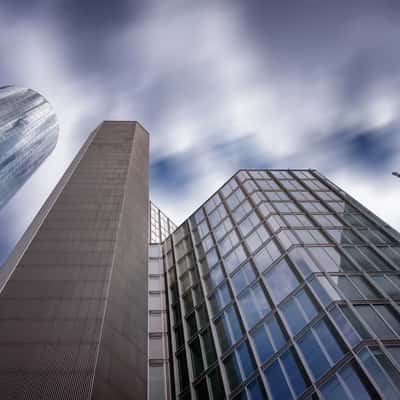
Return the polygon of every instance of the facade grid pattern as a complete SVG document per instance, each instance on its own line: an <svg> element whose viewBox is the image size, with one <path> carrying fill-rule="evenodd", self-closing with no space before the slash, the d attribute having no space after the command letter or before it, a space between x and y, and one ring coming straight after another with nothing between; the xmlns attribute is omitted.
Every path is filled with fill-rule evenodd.
<svg viewBox="0 0 400 400"><path fill-rule="evenodd" d="M397 232L315 170L241 170L232 178L170 236L162 243L167 281L174 381L178 398L291 399L320 399L400 398L400 322L398 302L400 298L400 237Z"/></svg>

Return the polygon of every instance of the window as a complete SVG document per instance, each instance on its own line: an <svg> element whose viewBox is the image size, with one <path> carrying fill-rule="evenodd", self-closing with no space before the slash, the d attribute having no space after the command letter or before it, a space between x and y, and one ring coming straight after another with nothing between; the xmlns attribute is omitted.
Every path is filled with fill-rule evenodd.
<svg viewBox="0 0 400 400"><path fill-rule="evenodd" d="M315 379L318 379L344 355L343 345L340 342L332 326L329 325L325 317L312 328L298 341L299 347Z"/></svg>
<svg viewBox="0 0 400 400"><path fill-rule="evenodd" d="M218 338L220 343L221 349L223 352L225 351L242 337L243 333L238 317L236 309L233 305L226 310L224 312L222 316L215 323L218 334Z"/></svg>
<svg viewBox="0 0 400 400"><path fill-rule="evenodd" d="M220 204L209 216L209 219L211 227L214 227L220 223L227 215L227 213L223 205L224 204Z"/></svg>
<svg viewBox="0 0 400 400"><path fill-rule="evenodd" d="M204 366L203 362L202 357L201 347L199 339L197 337L190 345L191 354L192 358L193 372L195 377L196 377L204 370Z"/></svg>
<svg viewBox="0 0 400 400"><path fill-rule="evenodd" d="M263 225L260 225L256 230L245 239L245 241L251 253L253 253L264 243L270 238L270 236L266 229Z"/></svg>
<svg viewBox="0 0 400 400"><path fill-rule="evenodd" d="M351 362L341 369L321 387L321 393L324 400L335 400L339 399L344 400L357 400L361 399L365 400L378 398L379 397L367 379L362 373L355 362Z"/></svg>
<svg viewBox="0 0 400 400"><path fill-rule="evenodd" d="M356 310L367 324L375 333L380 339L386 339L395 338L400 335L400 323L399 318L395 310L389 305L355 305Z"/></svg>
<svg viewBox="0 0 400 400"><path fill-rule="evenodd" d="M240 244L239 246L235 248L232 252L227 255L224 261L225 268L228 273L230 273L234 271L247 257L242 245Z"/></svg>
<svg viewBox="0 0 400 400"><path fill-rule="evenodd" d="M250 262L248 262L242 266L237 273L235 273L232 277L232 282L236 293L238 293L251 283L255 278L256 276L254 272Z"/></svg>
<svg viewBox="0 0 400 400"><path fill-rule="evenodd" d="M304 248L293 248L289 253L289 257L298 268L305 278L314 272L320 272L318 267L308 254Z"/></svg>
<svg viewBox="0 0 400 400"><path fill-rule="evenodd" d="M317 316L318 312L316 307L306 290L303 289L291 298L286 302L280 306L286 321L292 332L294 336L310 321Z"/></svg>
<svg viewBox="0 0 400 400"><path fill-rule="evenodd" d="M351 263L334 248L332 247L311 247L307 249L318 263L323 271L330 272L353 271L355 270Z"/></svg>
<svg viewBox="0 0 400 400"><path fill-rule="evenodd" d="M267 368L265 369L264 373L273 398L275 400L288 399L296 399L302 394L310 383L297 357L292 348L287 351L278 359Z"/></svg>
<svg viewBox="0 0 400 400"><path fill-rule="evenodd" d="M288 226L295 227L309 227L314 225L305 215L301 214L290 214L292 215L287 215L283 216L283 218Z"/></svg>
<svg viewBox="0 0 400 400"><path fill-rule="evenodd" d="M206 331L201 334L203 345L205 356L206 361L208 366L210 366L217 358L213 341L210 329L207 329Z"/></svg>
<svg viewBox="0 0 400 400"><path fill-rule="evenodd" d="M238 186L238 185L235 179L233 178L225 184L221 190L222 193L225 198L229 196Z"/></svg>
<svg viewBox="0 0 400 400"><path fill-rule="evenodd" d="M377 254L373 250L368 247L350 247L346 249L349 253L356 261L360 266L363 269L368 272L373 272L381 270L383 271L388 270L392 270L393 268Z"/></svg>
<svg viewBox="0 0 400 400"><path fill-rule="evenodd" d="M259 224L260 220L260 219L255 212L256 211L252 211L248 216L248 217L241 222L239 226L239 230L244 238L253 228Z"/></svg>
<svg viewBox="0 0 400 400"><path fill-rule="evenodd" d="M267 314L271 309L268 303L263 290L259 282L253 286L248 289L239 297L239 301L240 307L244 316L249 329L259 320Z"/></svg>
<svg viewBox="0 0 400 400"><path fill-rule="evenodd" d="M302 206L309 212L311 213L328 212L327 208L324 206L323 206L321 202L301 202Z"/></svg>
<svg viewBox="0 0 400 400"><path fill-rule="evenodd" d="M228 197L226 201L230 210L232 211L233 210L245 199L245 195L243 193L241 189L237 189L231 196Z"/></svg>
<svg viewBox="0 0 400 400"><path fill-rule="evenodd" d="M314 229L294 229L293 232L295 232L301 242L307 245L312 244L327 244L329 243L327 239L323 236L320 230Z"/></svg>
<svg viewBox="0 0 400 400"><path fill-rule="evenodd" d="M218 284L222 282L225 278L224 274L221 267L221 264L217 264L210 272L210 274L205 278L205 282L208 293L210 292L218 286Z"/></svg>
<svg viewBox="0 0 400 400"><path fill-rule="evenodd" d="M252 339L255 345L260 362L263 363L273 356L274 353L278 351L286 344L287 338L281 325L278 321L276 314L270 318L260 326L256 329L252 335Z"/></svg>
<svg viewBox="0 0 400 400"><path fill-rule="evenodd" d="M362 276L358 276L330 276L336 285L343 294L345 298L353 300L376 299L382 298L382 295Z"/></svg>
<svg viewBox="0 0 400 400"><path fill-rule="evenodd" d="M214 229L214 234L217 241L220 241L233 227L233 225L230 218L229 217L225 219L224 220L224 221Z"/></svg>
<svg viewBox="0 0 400 400"><path fill-rule="evenodd" d="M207 213L210 214L221 202L221 200L218 193L217 192L214 196L205 203L204 208L205 208Z"/></svg>
<svg viewBox="0 0 400 400"><path fill-rule="evenodd" d="M241 391L238 395L234 397L234 400L262 400L267 399L263 389L263 385L259 377L255 379L252 382L246 386L246 388ZM220 397L223 398L223 396Z"/></svg>
<svg viewBox="0 0 400 400"><path fill-rule="evenodd" d="M260 250L254 257L254 262L259 272L261 273L269 267L276 259L280 257L281 253L273 240L270 240L265 247Z"/></svg>
<svg viewBox="0 0 400 400"><path fill-rule="evenodd" d="M343 298L332 285L326 277L320 276L313 276L309 282L311 287L312 287L322 304L326 306L330 304L333 301L340 300Z"/></svg>
<svg viewBox="0 0 400 400"><path fill-rule="evenodd" d="M216 289L215 293L213 295L210 300L214 315L216 314L222 309L231 301L231 297L229 289L227 284L225 282L223 285Z"/></svg>
<svg viewBox="0 0 400 400"><path fill-rule="evenodd" d="M227 357L224 361L225 368L231 390L233 390L237 386L244 380L254 371L255 367L254 362L250 354L247 342L243 342L232 354Z"/></svg>
<svg viewBox="0 0 400 400"><path fill-rule="evenodd" d="M360 358L368 371L383 395L385 399L396 399L400 398L400 377L398 372L390 361L380 348L376 347L364 348L360 353Z"/></svg>
<svg viewBox="0 0 400 400"><path fill-rule="evenodd" d="M395 299L400 299L400 277L396 275L374 275L376 276L371 276L371 279L381 288L387 293L387 295Z"/></svg>
<svg viewBox="0 0 400 400"><path fill-rule="evenodd" d="M274 205L277 211L281 213L285 213L300 212L300 209L292 202L275 202Z"/></svg>
<svg viewBox="0 0 400 400"><path fill-rule="evenodd" d="M330 229L326 231L333 239L336 243L341 244L358 244L362 242L363 241L350 230L348 229Z"/></svg>
<svg viewBox="0 0 400 400"><path fill-rule="evenodd" d="M276 304L280 303L286 296L290 293L300 284L298 279L285 259L283 259L264 274L271 295Z"/></svg>
<svg viewBox="0 0 400 400"><path fill-rule="evenodd" d="M362 340L358 334L350 323L345 316L340 307L335 306L334 308L330 310L330 314L333 319L336 323L339 330L342 334L347 340L350 344L353 349ZM358 324L360 324L359 322L358 320Z"/></svg>
<svg viewBox="0 0 400 400"><path fill-rule="evenodd" d="M239 243L239 238L235 230L233 230L223 239L219 243L222 256L224 256L234 247Z"/></svg>
<svg viewBox="0 0 400 400"><path fill-rule="evenodd" d="M235 209L232 213L233 218L237 224L243 217L244 217L253 210L250 204L246 199L242 204Z"/></svg>

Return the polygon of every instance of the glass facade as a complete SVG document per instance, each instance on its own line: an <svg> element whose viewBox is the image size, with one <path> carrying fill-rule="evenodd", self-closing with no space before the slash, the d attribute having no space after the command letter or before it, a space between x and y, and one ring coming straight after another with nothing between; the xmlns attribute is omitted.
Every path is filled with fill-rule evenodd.
<svg viewBox="0 0 400 400"><path fill-rule="evenodd" d="M0 87L0 207L4 205L54 149L57 141L59 128L56 116L51 106L44 97L32 90L13 86Z"/></svg>
<svg viewBox="0 0 400 400"><path fill-rule="evenodd" d="M172 382L178 399L378 399L400 399L400 318L399 314L400 284L400 235L377 217L315 170L241 170L162 243L162 252L166 277L172 368Z"/></svg>

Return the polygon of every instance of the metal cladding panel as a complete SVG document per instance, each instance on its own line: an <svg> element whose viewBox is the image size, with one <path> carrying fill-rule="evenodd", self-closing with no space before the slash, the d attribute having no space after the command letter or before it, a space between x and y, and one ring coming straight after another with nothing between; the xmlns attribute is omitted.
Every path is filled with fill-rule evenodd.
<svg viewBox="0 0 400 400"><path fill-rule="evenodd" d="M120 319L119 309L106 304L115 303L112 286L117 282L129 286L129 279L141 280L133 270L132 264L126 264L125 276L119 274L118 263L123 262L121 254L127 238L135 240L143 235L147 240L147 199L141 209L141 201L133 202L132 198L138 193L138 197L147 196L148 188L146 179L140 179L138 170L143 169L142 174L147 177L147 157L135 157L135 123L123 122L105 122L89 140L83 151L73 163L75 169L63 177L62 188L54 191L47 210L41 210L41 221L34 221L37 225L44 219L0 295L0 387L2 399L91 399L96 372L101 374L105 367L98 355L101 341L116 346L123 344L118 337L109 332L112 322ZM135 251L130 253L137 270L143 269L143 286L146 292L147 246L128 243ZM115 383L122 375L116 357L108 367L108 380ZM125 333L133 343L141 325L138 321L135 326L125 326ZM139 368L134 354L126 352L126 357ZM129 398L125 393L119 392L110 398ZM134 211L127 211L127 198L133 204ZM140 208L143 220L135 220L134 215L139 213ZM141 144L140 153L147 154L147 147ZM147 328L147 319L143 324L143 330ZM131 307L132 319L136 309ZM30 241L24 237L24 245ZM138 320L143 318L138 311ZM136 184L136 192L131 192Z"/></svg>

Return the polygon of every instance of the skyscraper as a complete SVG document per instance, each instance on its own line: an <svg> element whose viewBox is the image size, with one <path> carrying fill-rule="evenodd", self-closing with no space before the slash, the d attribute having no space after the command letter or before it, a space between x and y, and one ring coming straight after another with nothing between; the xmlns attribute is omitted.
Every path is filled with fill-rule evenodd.
<svg viewBox="0 0 400 400"><path fill-rule="evenodd" d="M57 141L59 128L56 116L51 106L43 96L33 90L14 86L0 87L0 207L4 205L54 149Z"/></svg>
<svg viewBox="0 0 400 400"><path fill-rule="evenodd" d="M400 284L400 255L399 234L315 170L242 170L236 174L162 244L168 291L172 345L173 377L177 398L186 399L228 398L237 399L400 399L400 323L399 314Z"/></svg>
<svg viewBox="0 0 400 400"><path fill-rule="evenodd" d="M105 122L92 133L1 271L4 286L0 294L0 398L6 399L144 399L147 392L147 298L148 212L148 134L139 124L131 122Z"/></svg>
<svg viewBox="0 0 400 400"><path fill-rule="evenodd" d="M105 122L94 132L0 273L5 286L0 295L0 386L2 398L101 399L305 399L400 399L400 234L315 170L240 170L177 228L154 204L148 202L147 134L139 124Z"/></svg>

